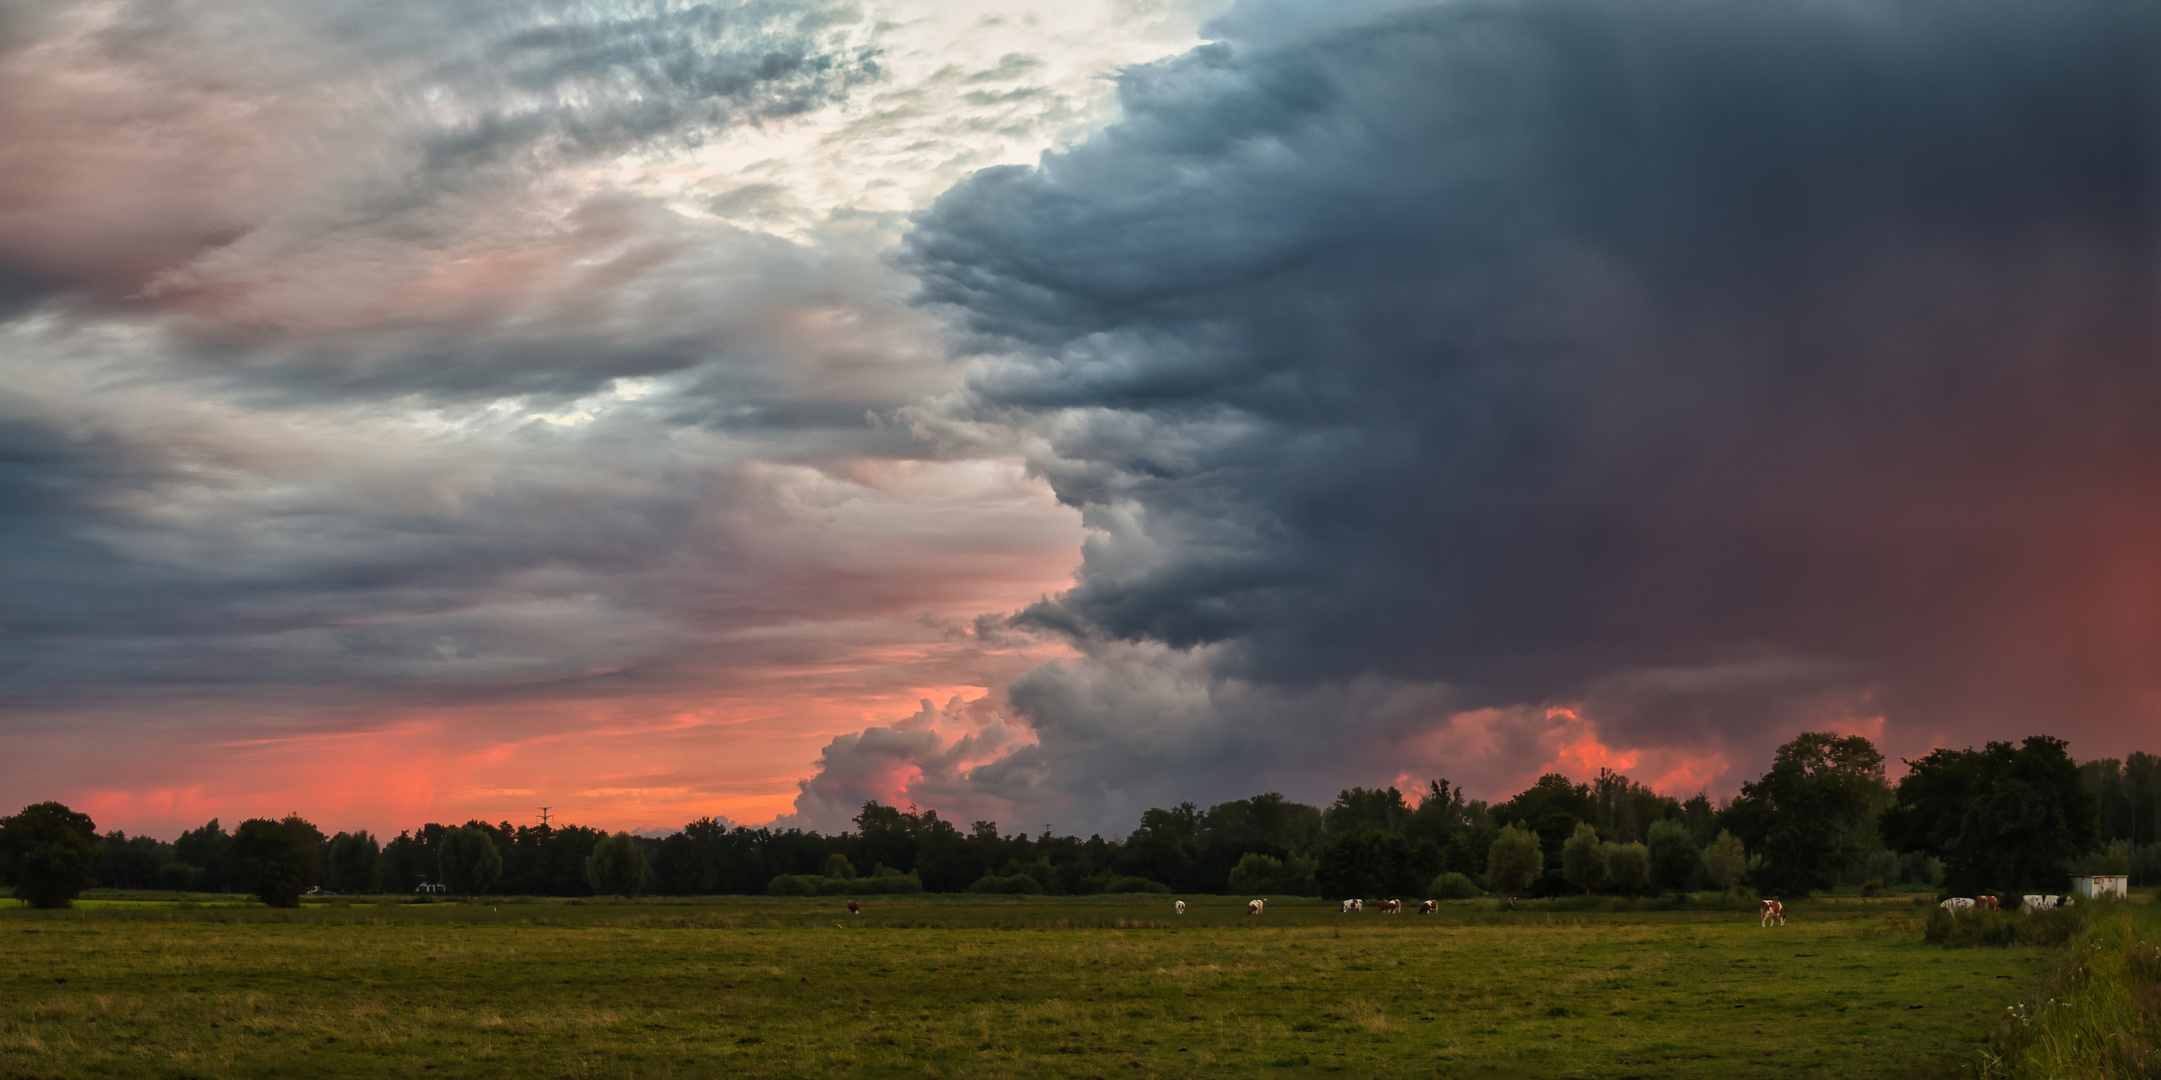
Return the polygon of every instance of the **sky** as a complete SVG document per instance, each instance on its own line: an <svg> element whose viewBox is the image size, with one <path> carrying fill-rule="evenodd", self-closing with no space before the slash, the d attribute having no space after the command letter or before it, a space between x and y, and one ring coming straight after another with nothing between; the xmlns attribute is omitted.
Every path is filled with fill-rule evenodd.
<svg viewBox="0 0 2161 1080"><path fill-rule="evenodd" d="M1019 829L1123 835L1148 806L1446 779L1502 799L1545 772L1621 771L1671 793L1730 795L1801 730L1868 734L1892 758L2046 732L2088 759L2161 744L2161 15L2132 0L1008 0L752 0L724 3L37 1L0 5L0 802L60 800L134 834L296 811L332 831L479 818L665 832L695 818L837 830L870 798Z"/></svg>

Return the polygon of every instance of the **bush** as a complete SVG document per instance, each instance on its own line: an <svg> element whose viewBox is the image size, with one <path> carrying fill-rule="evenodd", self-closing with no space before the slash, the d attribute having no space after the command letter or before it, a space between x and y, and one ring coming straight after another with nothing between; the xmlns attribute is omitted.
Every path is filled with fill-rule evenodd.
<svg viewBox="0 0 2161 1080"><path fill-rule="evenodd" d="M971 884L967 890L972 893L987 894L1041 894L1045 891L1041 882L1026 874L1015 874L1002 877L986 873L986 875Z"/></svg>
<svg viewBox="0 0 2161 1080"><path fill-rule="evenodd" d="M1467 899L1481 896L1482 892L1471 878L1459 872L1446 872L1435 877L1428 887L1429 896L1436 899Z"/></svg>
<svg viewBox="0 0 2161 1080"><path fill-rule="evenodd" d="M1111 879L1104 891L1108 893L1170 893L1169 886L1143 877L1133 876L1122 876Z"/></svg>
<svg viewBox="0 0 2161 1080"><path fill-rule="evenodd" d="M94 820L56 801L29 805L18 814L0 819L0 874L14 884L14 896L38 908L65 908L84 890L95 884L95 869L99 854Z"/></svg>
<svg viewBox="0 0 2161 1080"><path fill-rule="evenodd" d="M916 894L924 891L920 879L915 872L902 873L880 866L879 872L868 878L859 878L849 882L851 892L856 894L882 895Z"/></svg>
<svg viewBox="0 0 2161 1080"><path fill-rule="evenodd" d="M824 879L816 875L778 875L769 882L765 893L771 896L818 896Z"/></svg>
<svg viewBox="0 0 2161 1080"><path fill-rule="evenodd" d="M1731 896L1747 866L1747 856L1743 843L1728 831L1722 829L1715 839L1703 851L1703 861L1710 880Z"/></svg>

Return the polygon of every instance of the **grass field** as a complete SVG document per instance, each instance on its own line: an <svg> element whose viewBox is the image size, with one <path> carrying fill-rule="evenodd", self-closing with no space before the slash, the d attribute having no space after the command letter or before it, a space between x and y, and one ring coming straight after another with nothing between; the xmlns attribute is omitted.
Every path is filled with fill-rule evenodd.
<svg viewBox="0 0 2161 1080"><path fill-rule="evenodd" d="M272 909L109 903L68 912L0 911L0 1076L255 1076L770 1077L1207 1076L1873 1077L1906 1075L1917 1062L1971 1049L2047 960L2033 948L1940 950L1920 944L1921 908L1905 902L1795 905L1788 927L1761 929L1751 915L1704 911L1570 912L1455 904L1436 917L1337 914L1332 905L1275 902L1253 919L1233 899L1201 900L1179 918L1164 898L913 898L878 898L853 920L831 899L605 903L547 901Z"/></svg>

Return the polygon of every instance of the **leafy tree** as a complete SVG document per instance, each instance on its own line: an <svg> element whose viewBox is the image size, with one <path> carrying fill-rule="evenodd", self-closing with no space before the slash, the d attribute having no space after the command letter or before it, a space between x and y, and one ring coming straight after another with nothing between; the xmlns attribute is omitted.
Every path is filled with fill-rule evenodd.
<svg viewBox="0 0 2161 1080"><path fill-rule="evenodd" d="M318 880L324 835L313 825L295 813L278 820L259 818L244 820L232 835L231 851L245 885L267 905L274 907L298 907L301 894Z"/></svg>
<svg viewBox="0 0 2161 1080"><path fill-rule="evenodd" d="M2060 888L2074 858L2099 846L2099 815L2094 797L2083 783L2062 739L2036 735L2014 748L2009 742L1989 742L1981 751L1939 749L1910 764L1910 773L1898 784L1897 803L1883 813L1878 825L1886 844L1897 849L1928 852L1944 860L1946 887L1961 892Z"/></svg>
<svg viewBox="0 0 2161 1080"><path fill-rule="evenodd" d="M1762 855L1761 885L1794 896L1833 886L1838 870L1859 860L1869 848L1868 821L1884 782L1882 756L1866 738L1809 731L1778 748L1771 770L1757 780L1743 785L1741 796L1725 811L1725 826Z"/></svg>
<svg viewBox="0 0 2161 1080"><path fill-rule="evenodd" d="M1140 825L1128 838L1117 866L1119 874L1143 877L1168 884L1182 891L1199 891L1204 883L1196 880L1200 816L1198 808L1192 802L1184 802L1172 809L1152 808L1143 813Z"/></svg>
<svg viewBox="0 0 2161 1080"><path fill-rule="evenodd" d="M1572 887L1579 888L1588 896L1607 881L1607 869L1604 845L1593 826L1588 823L1581 823L1562 848L1562 861L1565 878Z"/></svg>
<svg viewBox="0 0 2161 1080"><path fill-rule="evenodd" d="M1668 819L1655 822L1649 829L1646 845L1649 877L1652 884L1659 888L1673 891L1677 897L1684 895L1702 864L1698 849L1687 827L1681 821Z"/></svg>
<svg viewBox="0 0 2161 1080"><path fill-rule="evenodd" d="M1607 845L1608 877L1617 891L1630 896L1640 895L1649 880L1649 859L1647 846L1640 842Z"/></svg>
<svg viewBox="0 0 2161 1080"><path fill-rule="evenodd" d="M1398 788L1391 786L1385 789L1369 789L1354 787L1340 792L1336 799L1323 813L1324 827L1329 834L1338 835L1367 830L1390 835L1399 834L1414 814Z"/></svg>
<svg viewBox="0 0 2161 1080"><path fill-rule="evenodd" d="M381 856L380 844L365 830L351 833L341 832L331 839L328 855L329 883L337 890L350 893L368 893L376 890Z"/></svg>
<svg viewBox="0 0 2161 1080"><path fill-rule="evenodd" d="M630 834L619 832L613 836L600 841L594 848L586 864L587 879L596 894L610 894L626 898L637 896L643 889L646 862L642 848Z"/></svg>
<svg viewBox="0 0 2161 1080"><path fill-rule="evenodd" d="M851 880L857 876L857 870L844 854L836 852L827 857L820 876L830 879Z"/></svg>
<svg viewBox="0 0 2161 1080"><path fill-rule="evenodd" d="M14 884L14 896L38 908L66 908L84 890L94 885L99 852L95 821L57 801L29 805L17 814L0 819L0 875Z"/></svg>
<svg viewBox="0 0 2161 1080"><path fill-rule="evenodd" d="M438 867L441 882L453 892L469 898L484 894L502 877L504 861L494 840L485 828L471 823L463 827L446 831L437 845Z"/></svg>
<svg viewBox="0 0 2161 1080"><path fill-rule="evenodd" d="M214 818L202 826L184 833L173 843L176 861L198 868L194 885L207 891L228 892L241 886L231 852L231 836L223 830L218 819Z"/></svg>
<svg viewBox="0 0 2161 1080"><path fill-rule="evenodd" d="M1512 895L1524 892L1541 874L1544 863L1543 853L1536 835L1526 829L1513 825L1502 828L1488 852L1487 878L1495 892Z"/></svg>
<svg viewBox="0 0 2161 1080"><path fill-rule="evenodd" d="M1746 868L1746 850L1744 844L1729 831L1721 830L1713 841L1704 850L1703 859L1709 878L1730 897Z"/></svg>

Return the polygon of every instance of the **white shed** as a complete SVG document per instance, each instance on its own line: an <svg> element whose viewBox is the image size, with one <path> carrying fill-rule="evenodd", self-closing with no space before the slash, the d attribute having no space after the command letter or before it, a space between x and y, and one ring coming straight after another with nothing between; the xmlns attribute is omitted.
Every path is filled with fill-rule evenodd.
<svg viewBox="0 0 2161 1080"><path fill-rule="evenodd" d="M2071 879L2073 893L2081 897L2090 898L2101 896L2127 897L2128 880L2126 875L2093 875L2089 876L2075 876Z"/></svg>

